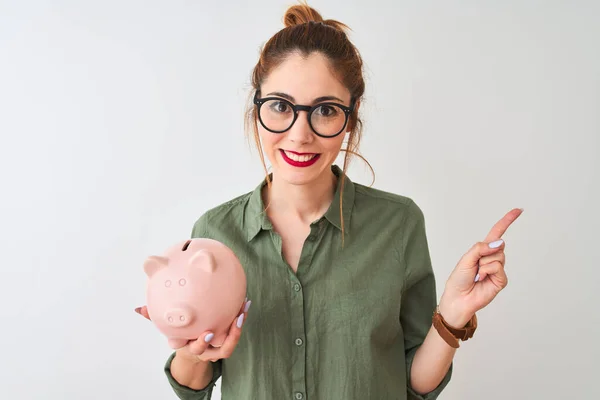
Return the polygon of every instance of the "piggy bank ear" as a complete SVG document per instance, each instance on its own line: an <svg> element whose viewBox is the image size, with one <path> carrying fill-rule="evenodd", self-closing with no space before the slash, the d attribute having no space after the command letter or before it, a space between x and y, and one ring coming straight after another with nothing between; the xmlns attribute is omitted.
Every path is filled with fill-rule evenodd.
<svg viewBox="0 0 600 400"><path fill-rule="evenodd" d="M189 267L205 272L212 273L216 270L217 264L216 266L216 261L214 257L211 252L204 250L200 250L195 254L193 255L189 262Z"/></svg>
<svg viewBox="0 0 600 400"><path fill-rule="evenodd" d="M145 261L143 266L144 270L148 277L152 277L156 272L162 268L166 267L168 264L168 258L160 256L149 256Z"/></svg>

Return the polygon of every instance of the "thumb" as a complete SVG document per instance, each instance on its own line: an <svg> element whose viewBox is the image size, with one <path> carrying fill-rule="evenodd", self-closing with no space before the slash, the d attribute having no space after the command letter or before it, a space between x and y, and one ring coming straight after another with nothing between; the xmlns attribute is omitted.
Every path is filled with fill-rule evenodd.
<svg viewBox="0 0 600 400"><path fill-rule="evenodd" d="M505 242L501 239L489 243L485 242L479 242L474 245L460 260L458 265L460 269L477 269L479 261L482 257L490 255L504 248Z"/></svg>
<svg viewBox="0 0 600 400"><path fill-rule="evenodd" d="M214 333L209 331L205 331L199 338L194 340L190 340L188 343L188 349L190 353L196 356L202 355L205 352L214 336Z"/></svg>

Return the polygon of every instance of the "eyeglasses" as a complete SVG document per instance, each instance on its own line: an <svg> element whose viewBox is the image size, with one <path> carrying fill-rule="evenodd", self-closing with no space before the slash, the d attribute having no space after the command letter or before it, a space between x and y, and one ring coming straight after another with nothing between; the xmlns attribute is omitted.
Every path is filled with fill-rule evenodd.
<svg viewBox="0 0 600 400"><path fill-rule="evenodd" d="M278 97L259 98L259 91L256 91L254 98L254 103L257 107L257 112L260 123L267 130L273 133L282 133L290 129L296 121L300 111L306 111L309 125L315 134L321 137L330 138L337 136L343 132L348 122L349 116L353 112L355 104L354 98L352 101L350 107L333 102L324 102L316 104L312 106L300 105L296 105L285 99Z"/></svg>

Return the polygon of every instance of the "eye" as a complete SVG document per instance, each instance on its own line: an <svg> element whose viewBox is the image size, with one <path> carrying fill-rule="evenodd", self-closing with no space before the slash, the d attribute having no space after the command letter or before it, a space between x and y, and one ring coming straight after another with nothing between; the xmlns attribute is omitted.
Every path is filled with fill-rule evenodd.
<svg viewBox="0 0 600 400"><path fill-rule="evenodd" d="M291 111L289 106L290 105L283 101L281 101L274 100L269 102L268 106L269 106L270 110L276 113L285 113Z"/></svg>
<svg viewBox="0 0 600 400"><path fill-rule="evenodd" d="M338 113L339 112L337 108L337 107L330 106L326 105L323 105L318 107L318 108L314 111L320 115L318 116L329 117L335 117Z"/></svg>
<svg viewBox="0 0 600 400"><path fill-rule="evenodd" d="M166 282L165 280L165 287L170 287L172 283L171 280L167 280Z"/></svg>
<svg viewBox="0 0 600 400"><path fill-rule="evenodd" d="M180 279L179 281L179 285L182 286L184 286L186 284L186 280L184 279Z"/></svg>

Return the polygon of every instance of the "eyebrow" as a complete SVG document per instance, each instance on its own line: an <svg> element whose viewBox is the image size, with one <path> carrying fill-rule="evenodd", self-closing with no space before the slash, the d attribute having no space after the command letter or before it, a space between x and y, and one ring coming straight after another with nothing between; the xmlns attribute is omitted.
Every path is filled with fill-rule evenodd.
<svg viewBox="0 0 600 400"><path fill-rule="evenodd" d="M316 103L333 100L337 101L343 104L345 102L344 101L334 96L323 96L317 98L313 100L313 104ZM290 101L295 103L296 101L294 97L282 92L272 92L268 94L265 96L269 96L273 95L284 98Z"/></svg>

